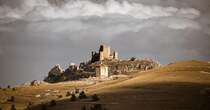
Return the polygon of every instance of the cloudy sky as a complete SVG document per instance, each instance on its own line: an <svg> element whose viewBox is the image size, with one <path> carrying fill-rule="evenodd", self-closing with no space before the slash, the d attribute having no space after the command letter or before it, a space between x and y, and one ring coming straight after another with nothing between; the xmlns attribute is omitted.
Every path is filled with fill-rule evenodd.
<svg viewBox="0 0 210 110"><path fill-rule="evenodd" d="M0 85L3 86L9 84L15 85L13 84L21 83L35 79L42 80L52 66L56 64L61 64L64 69L72 62L78 63L81 61L87 61L90 56L90 50L98 50L99 44L106 44L111 46L118 51L121 58L128 58L132 56L143 58L148 57L159 60L161 63L165 64L179 60L188 60L192 59L205 60L210 60L210 1L208 0L0 0Z"/></svg>

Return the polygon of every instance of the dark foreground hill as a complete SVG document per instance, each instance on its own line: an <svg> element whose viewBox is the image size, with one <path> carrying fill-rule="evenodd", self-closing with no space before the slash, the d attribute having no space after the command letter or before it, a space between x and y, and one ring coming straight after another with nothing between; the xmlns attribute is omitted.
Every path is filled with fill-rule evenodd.
<svg viewBox="0 0 210 110"><path fill-rule="evenodd" d="M35 110L43 109L44 104L47 110L89 110L89 108L97 104L108 110L210 110L210 65L208 62L200 61L182 61L176 63L165 66L154 70L150 70L145 72L138 72L133 74L126 77L116 78L113 80L104 81L92 80L88 79L81 81L74 81L62 83L54 84L44 84L39 86L33 87L18 87L15 91L9 90L0 90L0 98L1 102L0 106L6 110L10 108L11 104L14 103L18 109L23 109L27 107L30 101L30 109ZM82 99L78 99L75 101L71 101L70 98L72 96L66 96L66 93L69 91L75 90L75 87L80 90L84 90L88 97L92 96L93 94L97 94L99 98L99 101L92 101L92 98ZM11 102L5 101L9 96L15 96L15 101ZM52 106L49 102L55 99L56 105Z"/></svg>

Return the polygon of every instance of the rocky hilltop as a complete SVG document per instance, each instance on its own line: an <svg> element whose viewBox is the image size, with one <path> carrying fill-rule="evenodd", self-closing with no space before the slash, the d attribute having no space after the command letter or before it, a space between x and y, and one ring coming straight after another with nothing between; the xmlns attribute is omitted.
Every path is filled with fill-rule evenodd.
<svg viewBox="0 0 210 110"><path fill-rule="evenodd" d="M119 53L114 50L112 50L109 46L101 45L98 52L94 51L91 52L92 56L90 60L86 62L82 62L78 65L72 64L70 64L68 68L64 70L61 68L59 64L55 65L49 72L47 77L43 80L51 83L73 80L79 80L79 79L92 77L107 78L113 75L129 74L130 73L140 71L146 71L161 66L158 62L151 59L140 59L133 57L129 59L120 59L118 58L118 54Z"/></svg>

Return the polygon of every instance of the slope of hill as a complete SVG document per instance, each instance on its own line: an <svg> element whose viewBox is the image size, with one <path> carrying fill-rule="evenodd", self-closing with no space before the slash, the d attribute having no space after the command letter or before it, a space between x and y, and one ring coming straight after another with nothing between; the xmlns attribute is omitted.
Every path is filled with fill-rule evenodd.
<svg viewBox="0 0 210 110"><path fill-rule="evenodd" d="M90 83L90 81L82 82L83 81L61 83L55 84L47 84L36 87L20 87L15 91L5 90L7 91L0 90L1 102L0 106L8 110L11 104L11 103L15 103L18 109L24 109L28 103L28 102L32 102L34 106L30 109L37 110L41 109L39 103L46 103L53 99L57 101L57 105L53 107L47 107L47 110L80 110L84 106L89 106L93 104L101 104L108 110L126 110L130 109L135 110L209 110L210 108L209 101L210 103L210 63L203 61L181 61L173 64L167 65L157 69L144 72L135 73L127 77L102 82L98 82ZM75 88L76 87L85 91L87 94L89 96L95 93L99 95L100 100L96 102L92 102L86 99L73 102L69 101L70 97L65 96L66 92ZM6 102L2 101L12 95L18 98L15 102ZM46 90L60 90L56 93L52 92L46 96ZM63 95L63 98L57 98L57 95ZM42 97L35 97L38 93Z"/></svg>

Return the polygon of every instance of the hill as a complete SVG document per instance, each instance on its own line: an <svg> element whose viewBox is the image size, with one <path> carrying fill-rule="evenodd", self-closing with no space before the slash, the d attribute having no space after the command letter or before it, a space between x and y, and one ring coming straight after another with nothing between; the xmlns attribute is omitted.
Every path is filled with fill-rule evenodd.
<svg viewBox="0 0 210 110"><path fill-rule="evenodd" d="M95 104L100 104L108 110L126 110L130 109L135 110L209 110L210 108L209 104L210 100L210 63L203 61L196 61L182 61L171 64L155 69L143 72L137 72L130 75L126 77L114 78L114 80L101 81L93 80L88 79L80 81L73 81L61 83L53 84L44 84L39 86L31 87L32 86L24 87L26 86L17 87L15 91L8 89L0 90L0 98L1 102L0 106L6 110L9 109L11 104L14 103L18 109L24 109L28 106L29 102L33 104L29 109L36 110L41 110L43 103L46 104L52 100L56 100L56 106L51 107L47 106L47 110L80 110L83 106L89 107ZM82 90L89 96L93 94L97 94L101 100L97 101L91 101L88 99L84 99L73 102L70 101L70 97L64 95L69 91L75 90L75 88ZM9 102L4 100L11 96L15 96L15 102Z"/></svg>

